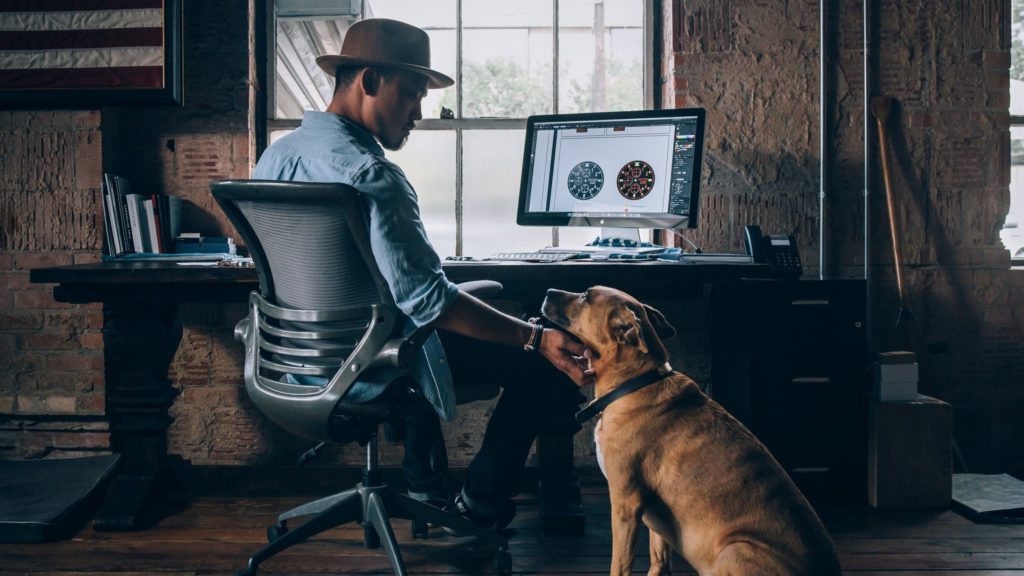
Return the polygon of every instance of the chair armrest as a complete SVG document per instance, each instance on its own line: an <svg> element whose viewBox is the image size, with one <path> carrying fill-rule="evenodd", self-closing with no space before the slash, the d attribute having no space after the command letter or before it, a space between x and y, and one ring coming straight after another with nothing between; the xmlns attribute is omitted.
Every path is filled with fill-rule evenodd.
<svg viewBox="0 0 1024 576"><path fill-rule="evenodd" d="M234 338L235 340L244 344L247 341L251 325L249 315L240 320L235 326L233 332Z"/></svg>
<svg viewBox="0 0 1024 576"><path fill-rule="evenodd" d="M430 330L425 330L421 329L406 338L394 338L385 343L377 353L368 368L385 366L399 368L406 368L410 366L415 356L416 351L422 343L413 339L424 331L429 335Z"/></svg>
<svg viewBox="0 0 1024 576"><path fill-rule="evenodd" d="M497 296L503 289L503 285L497 281L487 280L475 280L457 284L458 288L464 292L478 298L485 298Z"/></svg>

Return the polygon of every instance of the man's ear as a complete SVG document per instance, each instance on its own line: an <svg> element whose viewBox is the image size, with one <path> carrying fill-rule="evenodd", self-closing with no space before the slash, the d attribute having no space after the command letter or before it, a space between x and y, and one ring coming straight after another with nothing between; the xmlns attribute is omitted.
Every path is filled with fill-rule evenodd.
<svg viewBox="0 0 1024 576"><path fill-rule="evenodd" d="M649 350L646 342L644 338L640 320L632 311L627 309L623 314L620 314L613 324L613 333L617 342L637 348L642 353L646 354Z"/></svg>
<svg viewBox="0 0 1024 576"><path fill-rule="evenodd" d="M677 333L674 327L669 323L661 312L654 308L645 304L642 304L647 316L655 330L656 333L660 339L665 340L674 337Z"/></svg>
<svg viewBox="0 0 1024 576"><path fill-rule="evenodd" d="M367 67L363 69L359 75L359 81L363 92L369 96L376 96L380 87L382 79L380 75L375 69Z"/></svg>

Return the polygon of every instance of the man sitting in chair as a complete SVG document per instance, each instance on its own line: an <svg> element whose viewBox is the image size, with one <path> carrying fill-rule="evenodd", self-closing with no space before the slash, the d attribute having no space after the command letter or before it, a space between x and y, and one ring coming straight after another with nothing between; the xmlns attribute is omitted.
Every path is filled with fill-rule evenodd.
<svg viewBox="0 0 1024 576"><path fill-rule="evenodd" d="M459 290L443 273L440 259L425 236L415 192L402 171L385 157L382 149L399 150L421 116L421 102L428 89L452 86L454 80L430 68L429 37L421 29L390 19L368 19L353 24L346 34L340 56L320 56L316 63L335 78L335 93L325 112L305 112L301 127L269 147L258 161L253 179L344 183L359 191L367 208L372 251L396 303L416 327L429 325L441 329L454 382L484 378L495 380L505 388L489 422L481 449L469 467L466 482L454 501L456 511L480 525L500 529L509 523L515 511L512 502L526 457L538 430L538 406L564 413L569 420L582 398L576 389L594 377L576 361L587 353L584 347L563 332L543 328L512 317ZM447 500L444 486L447 458L438 416L432 412L407 423L403 471L411 496L440 505ZM347 397L372 398L378 391L353 388ZM439 412L450 419L452 412L439 405Z"/></svg>

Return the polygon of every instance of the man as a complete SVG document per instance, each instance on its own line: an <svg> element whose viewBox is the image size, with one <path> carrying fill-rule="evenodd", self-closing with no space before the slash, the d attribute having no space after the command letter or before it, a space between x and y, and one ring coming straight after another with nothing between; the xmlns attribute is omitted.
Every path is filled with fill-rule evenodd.
<svg viewBox="0 0 1024 576"><path fill-rule="evenodd" d="M340 56L320 56L316 63L335 78L336 90L326 112L306 112L301 127L268 148L258 163L252 178L346 183L360 192L367 209L372 251L397 305L415 326L431 326L444 330L445 348L455 383L472 378L498 379L505 389L489 422L483 445L468 469L467 480L455 502L458 512L482 525L501 529L515 512L511 502L521 469L538 428L538 404L570 416L581 398L576 388L594 377L577 362L587 351L563 332L542 328L505 314L464 293L444 276L439 258L427 240L420 218L416 193L400 169L385 158L382 149L399 150L422 115L420 105L427 89L451 86L454 80L429 68L429 37L422 30L394 20L370 19L354 23L346 34ZM408 422L403 471L412 496L442 503L447 459L437 415ZM537 352L548 362L537 361Z"/></svg>

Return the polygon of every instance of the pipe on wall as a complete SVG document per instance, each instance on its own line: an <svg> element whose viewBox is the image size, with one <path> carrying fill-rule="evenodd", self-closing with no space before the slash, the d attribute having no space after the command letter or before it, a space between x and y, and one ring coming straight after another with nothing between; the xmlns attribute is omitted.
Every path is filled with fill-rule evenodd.
<svg viewBox="0 0 1024 576"><path fill-rule="evenodd" d="M819 5L820 20L819 25L819 189L819 279L826 280L826 253L827 208L828 196L827 190L828 176L828 166L829 162L827 144L828 133L827 122L828 111L827 106L827 54L828 50L827 9L828 0L820 0Z"/></svg>

